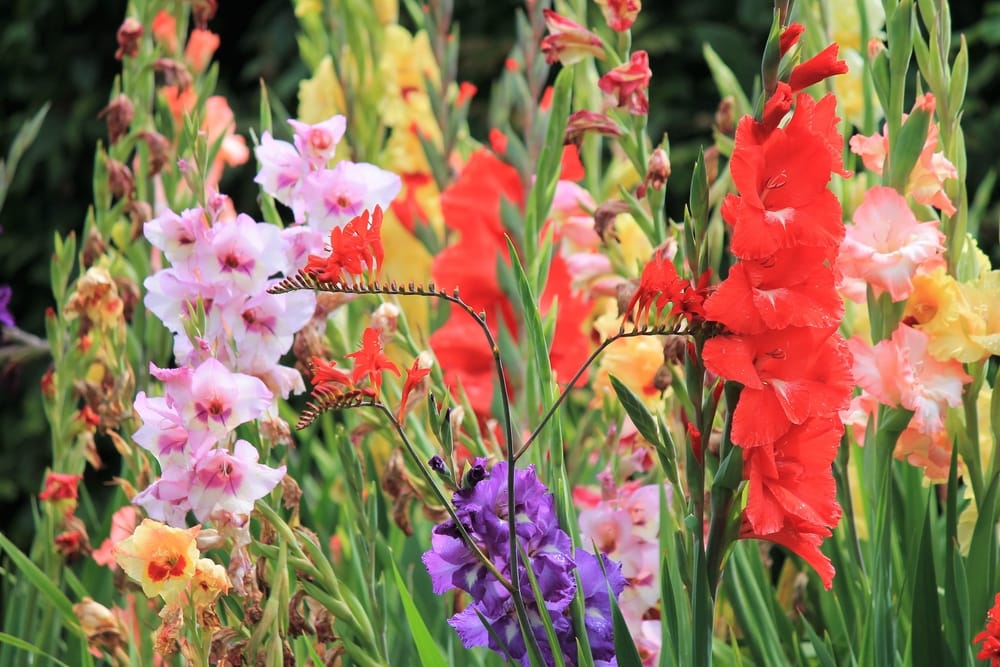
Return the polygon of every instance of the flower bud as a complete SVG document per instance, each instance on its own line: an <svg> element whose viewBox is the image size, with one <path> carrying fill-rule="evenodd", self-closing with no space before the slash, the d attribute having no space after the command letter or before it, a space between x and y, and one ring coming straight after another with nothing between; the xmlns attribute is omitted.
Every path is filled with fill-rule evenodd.
<svg viewBox="0 0 1000 667"><path fill-rule="evenodd" d="M629 30L633 24L641 8L641 0L596 0L597 4L600 6L604 17L609 27L618 32L623 32Z"/></svg>
<svg viewBox="0 0 1000 667"><path fill-rule="evenodd" d="M564 139L564 144L573 144L579 146L582 141L583 135L587 132L596 132L602 135L618 138L622 136L622 131L618 124L607 115L586 110L581 110L572 114L568 119Z"/></svg>
<svg viewBox="0 0 1000 667"><path fill-rule="evenodd" d="M100 257L105 253L107 247L97 227L93 225L88 233L82 251L81 261L84 269L89 269L95 262Z"/></svg>
<svg viewBox="0 0 1000 667"><path fill-rule="evenodd" d="M661 148L656 148L652 153L649 160L645 177L643 183L648 186L656 190L662 189L666 183L671 173L671 165L668 154Z"/></svg>
<svg viewBox="0 0 1000 667"><path fill-rule="evenodd" d="M170 160L170 145L166 138L158 132L148 130L140 133L139 136L146 144L149 151L149 175L154 176L160 173Z"/></svg>
<svg viewBox="0 0 1000 667"><path fill-rule="evenodd" d="M77 618L90 646L95 649L107 648L113 652L125 646L125 636L117 619L110 609L88 597L84 597L80 603L73 605L73 611Z"/></svg>
<svg viewBox="0 0 1000 667"><path fill-rule="evenodd" d="M379 305L372 314L371 321L371 327L380 330L381 337L384 343L389 341L397 330L398 320L400 313L400 309L394 304L386 302Z"/></svg>
<svg viewBox="0 0 1000 667"><path fill-rule="evenodd" d="M623 200L610 200L598 206L594 213L594 230L604 243L608 243L608 237L617 239L614 227L615 221L618 215L629 211L629 204Z"/></svg>
<svg viewBox="0 0 1000 667"><path fill-rule="evenodd" d="M195 27L201 29L206 28L207 24L215 15L217 11L217 0L193 0L192 5L192 11Z"/></svg>
<svg viewBox="0 0 1000 667"><path fill-rule="evenodd" d="M141 23L134 18L130 17L124 20L117 31L116 36L119 47L115 54L116 59L121 60L125 57L134 57L138 54L141 38L143 34L143 27Z"/></svg>
<svg viewBox="0 0 1000 667"><path fill-rule="evenodd" d="M720 134L732 136L735 129L734 117L735 113L735 105L733 96L727 96L719 102L714 118L716 128Z"/></svg>
<svg viewBox="0 0 1000 667"><path fill-rule="evenodd" d="M109 143L113 145L120 139L127 134L130 125L134 117L134 108L130 99L125 94L121 94L101 110L97 118L104 118L108 127Z"/></svg>
<svg viewBox="0 0 1000 667"><path fill-rule="evenodd" d="M113 196L119 199L129 198L132 194L135 188L134 178L131 169L126 165L116 160L109 158L106 163L108 175L108 186L110 191Z"/></svg>

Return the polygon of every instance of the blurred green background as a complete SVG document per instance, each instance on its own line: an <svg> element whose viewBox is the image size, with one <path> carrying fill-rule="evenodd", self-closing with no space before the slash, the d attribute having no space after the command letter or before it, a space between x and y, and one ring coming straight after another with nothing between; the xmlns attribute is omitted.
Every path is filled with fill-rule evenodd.
<svg viewBox="0 0 1000 667"><path fill-rule="evenodd" d="M125 13L125 3L94 0L1 0L0 13L0 152L5 153L20 125L46 102L53 104L37 140L21 162L0 218L0 283L14 287L10 308L20 328L43 336L43 312L52 303L48 281L53 232L80 231L90 198L94 144L105 137L105 127L96 115L106 103L119 64L114 58L115 32ZM706 40L733 69L746 90L752 86L770 17L771 3L766 0L671 2L647 0L635 29L635 46L650 51L653 71L650 128L652 137L670 131L674 174L668 186L667 214L681 218L692 161L700 145L711 142L711 122L719 99L700 52ZM219 92L229 98L242 133L257 122L260 78L265 80L275 96L294 113L297 84L307 73L297 54L293 8L286 0L247 2L223 0L210 28L221 35ZM24 366L0 368L0 530L25 547L32 533L31 498L39 489L50 449L38 383L49 362L43 358ZM969 157L969 193L973 193L989 170L998 167L994 139L1000 135L1000 107L994 83L1000 73L1000 1L970 2L952 2L953 26L970 40L971 72L964 121ZM461 31L460 79L476 82L483 97L501 68L513 40L513 10L522 3L511 0L454 0ZM252 163L229 171L221 188L235 199L237 210L256 211ZM981 244L992 253L994 266L1000 265L997 244L998 203L994 195L981 229ZM474 136L485 138L485 101L480 99L471 114ZM87 484L94 489L114 473L107 469L98 473L88 471ZM113 460L113 449L100 452Z"/></svg>

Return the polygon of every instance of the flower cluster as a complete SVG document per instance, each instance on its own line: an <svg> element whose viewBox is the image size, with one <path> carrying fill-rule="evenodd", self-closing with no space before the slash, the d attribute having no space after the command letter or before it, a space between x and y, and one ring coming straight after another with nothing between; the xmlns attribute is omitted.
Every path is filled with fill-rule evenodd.
<svg viewBox="0 0 1000 667"><path fill-rule="evenodd" d="M135 441L154 455L161 467L161 476L132 500L142 506L150 517L177 526L185 526L187 513L193 511L198 521L213 520L220 524L241 528L246 525L254 502L273 489L285 474L285 467L274 468L258 463L259 454L252 444L240 438L230 445L237 426L258 418L272 406L273 395L259 378L230 371L216 358L209 358L194 368L161 369L151 365L151 374L165 384L165 397L148 397L143 391L136 396L135 409L144 424L133 436Z"/></svg>
<svg viewBox="0 0 1000 667"><path fill-rule="evenodd" d="M845 340L835 331L843 314L831 267L844 234L839 201L826 187L833 173L844 175L834 98L831 94L817 102L804 93L793 97L793 92L842 69L827 50L791 71L791 84L781 82L765 105L762 121L745 116L738 125L731 165L732 178L740 194L727 196L722 206L723 218L733 227L731 249L740 261L705 303L707 318L724 326L727 334L707 340L703 352L705 367L723 378L744 385L732 417L731 441L743 448L744 477L748 482L748 497L740 537L764 539L789 547L813 566L828 589L835 570L818 548L841 516L831 467L844 429L837 413L848 405L853 385ZM791 38L781 42L785 51L801 31L789 29ZM791 119L781 127L777 125L791 111Z"/></svg>
<svg viewBox="0 0 1000 667"><path fill-rule="evenodd" d="M265 192L292 209L296 222L305 225L290 227L303 236L298 243L308 252L319 252L325 238L334 228L342 227L365 211L380 206L385 209L400 191L401 181L397 175L367 163L357 163L341 160L332 169L328 166L346 129L346 119L337 114L325 121L311 125L295 120L288 121L294 130L294 144L275 139L265 131L255 152L261 166L255 180Z"/></svg>
<svg viewBox="0 0 1000 667"><path fill-rule="evenodd" d="M579 512L581 539L586 543L593 543L601 553L621 564L621 572L628 585L621 594L620 607L645 664L657 664L661 647L660 606L660 551L659 544L661 491L668 503L672 492L670 486L650 485L641 486L631 482L618 489L613 487L603 489L604 499Z"/></svg>
<svg viewBox="0 0 1000 667"><path fill-rule="evenodd" d="M502 575L510 576L509 543L509 511L517 515L516 534L543 598L536 600L524 562L518 564L519 583L535 638L545 654L547 664L554 664L551 650L561 650L568 664L577 664L577 641L569 606L577 592L576 578L578 574L586 609L585 618L587 635L596 665L616 665L608 586L617 597L625 586L620 565L603 555L599 557L582 550L572 551L571 539L558 525L553 496L539 480L533 467L515 471L514 508L508 507L507 462L499 462L487 472L484 459L478 459L466 475L466 485L454 495L455 512L465 530ZM434 592L440 594L457 587L472 596L473 603L449 619L466 647L486 646L525 665L532 664L515 613L512 594L489 570L463 540L453 519L435 527L431 548L422 558L431 576ZM547 611L560 643L559 647L549 647L539 605Z"/></svg>
<svg viewBox="0 0 1000 667"><path fill-rule="evenodd" d="M315 296L307 292L277 296L266 293L274 275L290 271L296 252L294 231L255 221L245 214L226 220L221 214L226 199L218 195L209 202L209 209L193 208L179 214L169 211L145 224L145 237L170 260L171 266L147 277L145 304L174 334L174 353L178 364L194 366L207 357L214 357L233 370L261 377L273 393L286 397L291 393L305 391L299 371L278 364L280 357L290 349L294 334L308 322L315 310Z"/></svg>

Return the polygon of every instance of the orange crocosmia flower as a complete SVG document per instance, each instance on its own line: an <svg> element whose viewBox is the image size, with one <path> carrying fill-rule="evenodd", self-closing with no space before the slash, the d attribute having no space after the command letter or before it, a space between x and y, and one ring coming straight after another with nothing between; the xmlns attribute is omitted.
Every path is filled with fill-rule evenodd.
<svg viewBox="0 0 1000 667"><path fill-rule="evenodd" d="M829 329L791 327L778 331L770 331L754 336L721 336L709 339L703 348L703 358L706 368L725 379L740 382L744 387L733 415L732 442L745 447L753 447L773 443L794 425L802 424L810 417L829 415L848 408L854 384L850 366L850 354L842 337Z"/></svg>
<svg viewBox="0 0 1000 667"><path fill-rule="evenodd" d="M424 366L424 358L418 356L414 361L412 366L406 370L406 378L402 389L400 405L397 413L400 421L404 418L409 397L423 379L429 375L431 369L430 365Z"/></svg>
<svg viewBox="0 0 1000 667"><path fill-rule="evenodd" d="M220 39L218 35L206 29L195 28L191 33L185 48L185 58L194 73L201 73L207 68L220 44Z"/></svg>
<svg viewBox="0 0 1000 667"><path fill-rule="evenodd" d="M310 255L304 272L314 276L321 282L339 282L344 272L353 277L360 277L364 275L365 270L379 272L384 261L384 249L381 237L381 228L383 220L383 213L380 206L376 206L373 213L366 210L342 227L334 227L331 231L329 244L332 252L327 256Z"/></svg>
<svg viewBox="0 0 1000 667"><path fill-rule="evenodd" d="M350 376L346 373L335 368L337 361L326 361L317 356L312 356L311 362L312 362L313 375L312 382L315 389L336 389L336 385L341 385L345 387L351 386L352 382Z"/></svg>
<svg viewBox="0 0 1000 667"><path fill-rule="evenodd" d="M679 302L681 290L687 282L680 278L674 266L671 258L663 251L659 251L651 258L642 271L638 288L624 311L628 315L632 315L636 324L640 326L645 325L650 311L654 305L658 311L662 311L671 302L675 304Z"/></svg>
<svg viewBox="0 0 1000 667"><path fill-rule="evenodd" d="M844 309L843 303L835 289L835 276L830 267L823 262L828 252L822 248L801 247L782 250L763 260L745 260L734 265L726 278L705 301L706 319L720 323L734 333L756 334L788 327L834 327L842 320Z"/></svg>
<svg viewBox="0 0 1000 667"><path fill-rule="evenodd" d="M132 535L115 546L114 553L118 563L128 576L140 583L146 596L150 598L160 595L169 604L175 601L185 590L196 571L196 565L199 555L196 540L200 527L185 529L174 528L147 518L137 527Z"/></svg>
<svg viewBox="0 0 1000 667"><path fill-rule="evenodd" d="M398 368L384 352L380 331L369 326L363 333L362 349L345 356L355 359L352 379L355 384L367 375L376 395L380 392L382 380L382 372L387 369L400 377L401 373Z"/></svg>

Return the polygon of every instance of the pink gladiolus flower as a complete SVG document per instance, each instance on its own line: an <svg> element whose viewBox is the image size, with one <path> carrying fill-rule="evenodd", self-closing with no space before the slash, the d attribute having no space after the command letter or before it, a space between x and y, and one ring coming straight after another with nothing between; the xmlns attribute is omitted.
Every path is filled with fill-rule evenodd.
<svg viewBox="0 0 1000 667"><path fill-rule="evenodd" d="M260 184L264 192L289 206L293 198L293 194L302 178L309 172L309 162L303 158L292 144L274 139L269 132L264 132L261 138L261 143L255 149L255 154L260 164L260 170L254 179L256 183Z"/></svg>
<svg viewBox="0 0 1000 667"><path fill-rule="evenodd" d="M201 280L220 283L231 286L239 293L250 295L264 292L268 276L284 263L279 227L268 224L259 224L246 214L240 214L235 221L218 223L213 227L209 250L211 257L202 267Z"/></svg>
<svg viewBox="0 0 1000 667"><path fill-rule="evenodd" d="M900 406L915 411L910 425L922 433L933 436L944 428L944 413L947 406L955 407L960 406L963 386L973 379L965 373L961 363L953 360L944 362L935 359L927 352L929 337L925 333L901 323L889 340L884 340L872 347L856 337L847 342L854 359L853 372L857 384L881 403L894 407Z"/></svg>
<svg viewBox="0 0 1000 667"><path fill-rule="evenodd" d="M133 534L135 528L139 521L138 513L135 507L131 505L127 505L118 509L113 515L109 537L103 541L99 548L93 551L92 557L97 564L115 569L116 560L113 550L115 545Z"/></svg>
<svg viewBox="0 0 1000 667"><path fill-rule="evenodd" d="M891 188L878 186L868 191L863 202L853 214L854 225L848 225L837 262L838 269L848 278L860 278L871 284L877 293L888 290L894 302L906 299L913 290L911 278L919 270L929 271L942 262L944 236L938 229L938 221L918 222L903 197Z"/></svg>
<svg viewBox="0 0 1000 667"><path fill-rule="evenodd" d="M641 0L596 0L597 4L600 6L604 17L609 27L618 32L623 32L630 29L634 22L641 8Z"/></svg>
<svg viewBox="0 0 1000 667"><path fill-rule="evenodd" d="M209 225L202 208L186 209L179 215L169 210L144 224L143 233L153 246L163 251L167 259L175 266L190 266L195 259L195 254L200 245L209 235Z"/></svg>
<svg viewBox="0 0 1000 667"><path fill-rule="evenodd" d="M298 199L292 202L297 220L306 219L310 226L327 233L335 227L341 227L366 210L373 210L377 205L386 210L401 190L402 183L398 175L367 163L356 163L341 161L334 168L310 173L302 182Z"/></svg>
<svg viewBox="0 0 1000 667"><path fill-rule="evenodd" d="M313 168L320 169L325 168L328 162L333 158L337 145L345 133L346 127L346 118L342 115L336 115L320 123L310 125L294 119L288 121L295 131L294 144L299 153Z"/></svg>
<svg viewBox="0 0 1000 667"><path fill-rule="evenodd" d="M194 464L189 496L193 512L199 521L205 521L220 510L238 516L249 516L255 501L270 492L280 481L285 473L285 466L274 468L258 463L259 455L255 447L245 440L237 440L232 454L222 449L214 449L201 456Z"/></svg>

